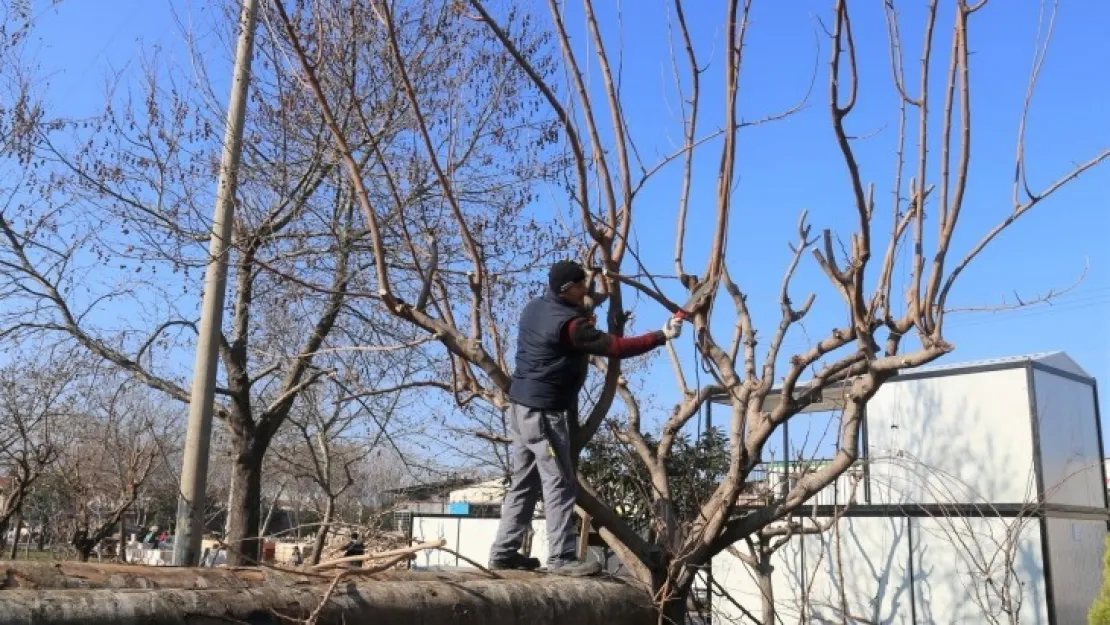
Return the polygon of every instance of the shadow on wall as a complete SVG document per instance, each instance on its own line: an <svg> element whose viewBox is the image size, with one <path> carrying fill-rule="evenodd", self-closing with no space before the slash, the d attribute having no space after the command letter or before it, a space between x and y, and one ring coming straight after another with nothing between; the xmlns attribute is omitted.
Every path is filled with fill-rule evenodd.
<svg viewBox="0 0 1110 625"><path fill-rule="evenodd" d="M847 529L839 528L841 537L846 535L855 550L856 556L845 561L845 575L857 579L866 579L873 582L878 591L873 597L860 597L865 601L859 602L870 608L865 614L869 621L880 623L892 622L902 606L908 605L912 590L906 565L907 560L903 555L908 548L906 519L882 518L873 520L880 525L882 545L878 551L866 548L875 542L876 536L871 532L864 534L853 524L849 523Z"/></svg>
<svg viewBox="0 0 1110 625"><path fill-rule="evenodd" d="M933 504L928 513L905 519L910 535L906 551L912 553L913 607L919 623L1048 623L1042 556L1036 502L1036 481L1032 462L1033 434L1028 408L1024 368L994 372L917 380L899 388L891 407L899 434L889 450L877 450L870 474L892 476L887 492L912 494L917 501L895 500L890 502Z"/></svg>

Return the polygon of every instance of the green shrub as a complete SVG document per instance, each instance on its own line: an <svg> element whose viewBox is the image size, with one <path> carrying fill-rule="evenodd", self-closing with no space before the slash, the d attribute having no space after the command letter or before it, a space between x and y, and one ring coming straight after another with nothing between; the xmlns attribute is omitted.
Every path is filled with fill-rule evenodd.
<svg viewBox="0 0 1110 625"><path fill-rule="evenodd" d="M1088 625L1110 625L1110 535L1106 540L1106 546L1104 550L1104 566L1102 586L1097 597L1090 608L1088 616Z"/></svg>

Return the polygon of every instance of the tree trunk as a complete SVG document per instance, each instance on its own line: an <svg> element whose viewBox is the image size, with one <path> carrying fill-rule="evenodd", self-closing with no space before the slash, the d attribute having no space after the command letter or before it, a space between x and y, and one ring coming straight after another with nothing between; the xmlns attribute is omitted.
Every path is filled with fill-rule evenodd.
<svg viewBox="0 0 1110 625"><path fill-rule="evenodd" d="M438 573L372 580L352 579L333 595L316 622L320 625L339 625L343 623L388 623L392 625L446 625L464 622L470 625L505 625L525 622L531 625L646 625L655 621L649 596L638 587L606 579L552 579L528 574L517 576L501 574L501 580L479 576ZM274 613L304 620L319 604L328 583L301 578L294 584L288 576L276 576L273 581L247 586L233 578L229 583L175 588L162 585L133 589L107 588L20 588L0 590L0 623L52 623L58 625L159 625L168 624L218 625L233 622L279 622ZM194 580L201 570L209 582L217 578L206 569L174 569L150 573ZM114 579L140 578L148 567L131 567ZM243 570L254 577L258 571Z"/></svg>
<svg viewBox="0 0 1110 625"><path fill-rule="evenodd" d="M335 498L329 496L327 501L323 518L315 540L311 561L312 565L319 564L330 526L334 509Z"/></svg>
<svg viewBox="0 0 1110 625"><path fill-rule="evenodd" d="M127 562L126 548L127 541L126 540L126 528L125 515L123 515L120 520L119 525L119 529L117 551L117 558L120 562L125 563Z"/></svg>
<svg viewBox="0 0 1110 625"><path fill-rule="evenodd" d="M762 556L757 568L758 584L760 590L762 611L761 613L763 625L775 625L775 610L772 577L773 568L770 564L770 554Z"/></svg>
<svg viewBox="0 0 1110 625"><path fill-rule="evenodd" d="M77 550L77 557L79 562L88 562L93 548L95 544L88 536L87 528L82 531L76 532L71 542L72 546Z"/></svg>
<svg viewBox="0 0 1110 625"><path fill-rule="evenodd" d="M686 618L689 598L693 583L693 568L683 568L678 579L671 578L665 567L651 570L653 577L651 581L653 597L660 598L667 597L655 606L656 611L657 625L682 625L686 624Z"/></svg>
<svg viewBox="0 0 1110 625"><path fill-rule="evenodd" d="M279 489L277 495L273 498L262 523L260 531L260 536L266 536L276 508L284 491L285 486L284 482Z"/></svg>
<svg viewBox="0 0 1110 625"><path fill-rule="evenodd" d="M581 560L585 560L588 553L588 548L591 525L591 516L587 513L582 512L579 537L577 549L577 557Z"/></svg>
<svg viewBox="0 0 1110 625"><path fill-rule="evenodd" d="M37 547L37 550L41 552L45 549L46 538L47 528L47 518L45 514L40 518L40 528Z"/></svg>
<svg viewBox="0 0 1110 625"><path fill-rule="evenodd" d="M659 612L658 625L684 625L686 622L688 591L680 593L680 596L670 599L663 604Z"/></svg>
<svg viewBox="0 0 1110 625"><path fill-rule="evenodd" d="M231 510L237 499L236 491L237 483L233 476L229 483L228 492L228 499L226 505L227 512L225 516L223 534L223 539L227 541L231 531Z"/></svg>
<svg viewBox="0 0 1110 625"><path fill-rule="evenodd" d="M231 498L229 504L226 540L232 548L228 554L228 566L239 566L255 564L261 560L261 546L259 538L262 460L265 450L265 445L252 445L248 443L236 456L232 467L231 486Z"/></svg>
<svg viewBox="0 0 1110 625"><path fill-rule="evenodd" d="M17 554L22 525L22 514L18 511L14 516L14 532L10 552L9 560L17 560Z"/></svg>

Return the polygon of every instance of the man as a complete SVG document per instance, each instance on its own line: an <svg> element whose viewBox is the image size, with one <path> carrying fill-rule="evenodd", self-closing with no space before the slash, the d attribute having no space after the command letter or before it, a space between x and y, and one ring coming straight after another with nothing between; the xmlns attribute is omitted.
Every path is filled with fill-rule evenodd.
<svg viewBox="0 0 1110 625"><path fill-rule="evenodd" d="M629 358L646 353L681 335L681 320L672 317L662 330L631 338L617 337L597 330L582 305L588 292L585 270L575 262L561 261L550 268L547 293L527 303L520 318L516 360L510 391L509 426L511 437L513 476L502 507L502 516L490 558L490 569L536 569L540 565L538 559L525 557L519 552L526 529L531 522L538 497L543 496L549 546L548 572L572 576L596 575L602 569L598 563L577 561L573 515L577 486L571 459L571 433L578 427L578 396L587 376L589 355Z"/></svg>
<svg viewBox="0 0 1110 625"><path fill-rule="evenodd" d="M351 532L349 542L343 547L343 557L361 556L365 555L365 547L363 543L360 539L358 533ZM352 562L347 564L349 568L361 568L363 562Z"/></svg>

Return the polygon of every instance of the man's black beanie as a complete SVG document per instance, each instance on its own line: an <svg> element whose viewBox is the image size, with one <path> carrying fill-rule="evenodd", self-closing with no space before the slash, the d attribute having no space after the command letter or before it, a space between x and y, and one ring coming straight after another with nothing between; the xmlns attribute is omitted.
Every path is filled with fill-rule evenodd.
<svg viewBox="0 0 1110 625"><path fill-rule="evenodd" d="M582 281L586 278L586 273L582 266L575 262L565 260L556 262L549 271L549 287L556 293L562 293L570 284Z"/></svg>

